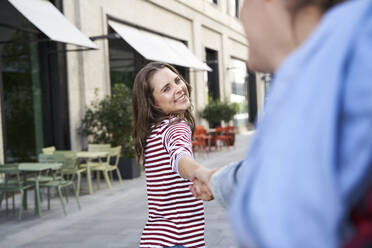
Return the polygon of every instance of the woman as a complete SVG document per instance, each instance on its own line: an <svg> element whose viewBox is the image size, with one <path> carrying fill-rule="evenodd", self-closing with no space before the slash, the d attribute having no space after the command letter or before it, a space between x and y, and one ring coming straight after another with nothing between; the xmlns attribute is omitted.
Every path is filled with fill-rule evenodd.
<svg viewBox="0 0 372 248"><path fill-rule="evenodd" d="M342 2L337 0L245 0L240 14L249 43L248 67L257 71L275 73L265 109L265 113L260 121L246 158L242 162L219 171L210 178L213 195L226 201L229 206L232 222L240 247L328 247L339 247L346 244L350 247L363 247L360 243L371 244L372 230L370 222L360 221L351 225L350 211L364 198L372 180L372 62L372 0L351 0ZM363 212L370 216L371 208L364 205ZM202 180L207 183L209 174Z"/></svg>
<svg viewBox="0 0 372 248"><path fill-rule="evenodd" d="M199 165L193 158L191 140L192 134L195 124L194 118L191 112L191 104L190 99L191 85L182 78L175 68L167 64L153 61L140 70L135 79L132 99L134 119L134 135L137 160L144 163L146 176L148 203L148 219L141 238L140 247L204 247L204 209L202 201L196 199L191 193L189 188L197 170L208 170Z"/></svg>

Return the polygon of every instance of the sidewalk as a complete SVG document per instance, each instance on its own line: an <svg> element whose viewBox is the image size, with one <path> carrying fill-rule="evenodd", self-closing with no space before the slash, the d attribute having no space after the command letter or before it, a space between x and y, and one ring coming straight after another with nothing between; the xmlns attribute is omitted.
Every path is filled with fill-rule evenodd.
<svg viewBox="0 0 372 248"><path fill-rule="evenodd" d="M6 216L5 201L0 210L0 247L9 248L14 247L21 248L57 248L61 247L78 248L102 248L134 248L138 247L140 236L146 220L147 212L145 181L144 173L140 178L124 181L122 187L118 182L114 183L112 192L105 188L105 184L101 182L101 189L90 195L83 194L80 198L82 209L78 210L74 197L69 197L69 202L66 207L68 215L64 216L58 198L53 198L51 210L47 210L45 197L43 203L43 216L40 218L34 215L33 193L29 193L29 209L24 212L22 221L18 221L16 213L9 212ZM236 248L235 244L226 215L226 211L215 201L205 202L206 226L206 243L208 248ZM215 168L242 159L250 139L250 135L237 135L235 149L224 149L220 152L210 152L208 158L196 157L202 164L210 168Z"/></svg>

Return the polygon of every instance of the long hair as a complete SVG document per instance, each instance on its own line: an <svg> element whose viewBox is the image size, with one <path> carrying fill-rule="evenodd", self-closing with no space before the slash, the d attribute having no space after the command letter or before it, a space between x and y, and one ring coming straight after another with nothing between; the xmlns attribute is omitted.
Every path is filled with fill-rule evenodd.
<svg viewBox="0 0 372 248"><path fill-rule="evenodd" d="M178 113L164 114L155 104L155 100L153 96L153 90L150 85L150 81L153 75L158 71L164 68L167 68L176 73L185 84L190 97L192 89L190 83L184 80L177 70L172 66L166 63L160 62L151 62L141 69L137 74L134 81L132 96L133 119L134 125L133 135L136 155L137 162L144 162L144 148L146 145L146 139L151 132L152 126L155 126L165 119L168 119L172 116L178 117L176 121L184 120L190 127L193 132L195 125L195 119L191 112L192 105L183 113Z"/></svg>

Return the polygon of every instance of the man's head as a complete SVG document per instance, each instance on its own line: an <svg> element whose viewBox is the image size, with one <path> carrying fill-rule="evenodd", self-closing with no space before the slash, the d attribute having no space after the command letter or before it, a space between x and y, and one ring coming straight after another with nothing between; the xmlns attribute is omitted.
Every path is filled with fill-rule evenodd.
<svg viewBox="0 0 372 248"><path fill-rule="evenodd" d="M304 41L314 28L318 22L322 14L329 8L342 0L245 0L240 11L240 18L243 24L244 28L249 44L248 66L252 70L260 72L274 72L278 67L286 56Z"/></svg>

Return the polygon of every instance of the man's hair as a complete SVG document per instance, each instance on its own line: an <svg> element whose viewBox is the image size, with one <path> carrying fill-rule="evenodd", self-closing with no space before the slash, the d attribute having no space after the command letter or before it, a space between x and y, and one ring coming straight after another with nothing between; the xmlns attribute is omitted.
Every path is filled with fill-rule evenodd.
<svg viewBox="0 0 372 248"><path fill-rule="evenodd" d="M318 6L321 10L326 11L330 8L337 4L348 0L291 0L288 2L290 2L289 6L292 11L294 11L306 6L310 5L314 5Z"/></svg>

